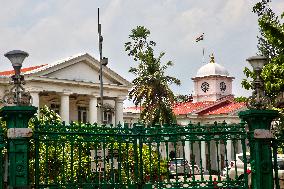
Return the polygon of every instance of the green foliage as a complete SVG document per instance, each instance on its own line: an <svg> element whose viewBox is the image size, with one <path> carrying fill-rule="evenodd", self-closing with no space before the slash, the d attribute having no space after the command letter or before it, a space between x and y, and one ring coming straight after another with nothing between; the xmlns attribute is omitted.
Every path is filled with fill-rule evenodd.
<svg viewBox="0 0 284 189"><path fill-rule="evenodd" d="M179 94L181 95L176 95L175 98L175 102L179 103L186 102L191 102L192 100L192 95L183 95Z"/></svg>
<svg viewBox="0 0 284 189"><path fill-rule="evenodd" d="M131 140L128 142L117 133L122 131L118 128L110 128L98 126L97 124L91 125L92 124L72 123L69 125L62 124L59 115L47 107L43 107L40 111L40 115L39 119L33 118L29 126L34 129L34 140L31 140L29 157L30 163L30 179L34 182L38 181L40 184L47 185L65 186L73 183L98 183L102 182L109 183L113 182L114 177L120 179L120 183L127 184L128 182L135 183L140 177L140 167L143 163L143 182L146 182L151 172L153 181L158 174L163 175L167 174L167 165L165 160L160 159L158 151L150 145L142 144L142 149L137 144L137 140ZM90 150L98 150L100 149L107 151L109 155L104 158L105 169L104 172L92 172L91 169L92 162L98 164L99 158L92 159ZM113 152L118 150L119 165L119 169L110 168L113 160ZM140 155L142 151L142 162L140 162ZM35 171L38 164L38 172Z"/></svg>
<svg viewBox="0 0 284 189"><path fill-rule="evenodd" d="M248 100L248 98L246 97L241 96L239 97L234 98L234 101L239 102L247 102Z"/></svg>
<svg viewBox="0 0 284 189"><path fill-rule="evenodd" d="M261 34L258 38L258 45L259 53L267 57L269 61L269 64L265 65L261 74L262 79L264 80L265 88L266 95L270 97L273 102L280 93L284 91L284 32L283 15L279 18L272 10L269 6L270 0L263 0L260 2L256 3L253 8L253 12L257 14L259 18L258 19L260 34ZM252 84L246 79L241 82L244 88L248 89L252 88ZM244 73L249 78L255 78L254 73L247 68L245 68Z"/></svg>
<svg viewBox="0 0 284 189"><path fill-rule="evenodd" d="M36 116L31 119L30 118L29 127L31 128L35 128L33 127L37 124L61 124L61 117L54 111L50 109L49 108L48 106L44 105L40 110L39 118L37 117Z"/></svg>
<svg viewBox="0 0 284 189"><path fill-rule="evenodd" d="M141 106L142 104L143 109L140 115L141 122L148 124L155 124L172 123L175 117L172 111L172 106L174 102L174 95L169 85L173 84L180 85L180 81L174 77L168 76L165 73L168 68L174 64L170 61L164 64L161 63L161 59L166 53L162 52L156 57L154 53L155 42L148 39L150 35L150 31L146 28L142 26L138 26L138 27L132 30L129 37L132 41L125 43L125 50L129 56L133 57L134 61L138 61L138 66L130 68L129 72L134 74L137 77L131 82L135 85L129 94L129 98L132 99L136 106Z"/></svg>

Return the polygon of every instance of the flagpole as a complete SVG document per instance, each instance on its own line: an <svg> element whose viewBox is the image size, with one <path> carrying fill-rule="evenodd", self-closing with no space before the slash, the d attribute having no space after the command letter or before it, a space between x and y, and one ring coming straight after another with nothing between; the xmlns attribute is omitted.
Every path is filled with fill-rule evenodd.
<svg viewBox="0 0 284 189"><path fill-rule="evenodd" d="M202 50L203 58L202 56L202 61L205 65L205 48L204 45Z"/></svg>
<svg viewBox="0 0 284 189"><path fill-rule="evenodd" d="M203 59L202 57L203 60L203 64L205 64L205 48L204 39L205 37L203 32L202 36L203 46L202 52L203 54Z"/></svg>
<svg viewBox="0 0 284 189"><path fill-rule="evenodd" d="M203 43L202 52L202 61L205 65L205 48ZM203 41L204 41L204 33L201 34L201 35L196 38L196 42Z"/></svg>

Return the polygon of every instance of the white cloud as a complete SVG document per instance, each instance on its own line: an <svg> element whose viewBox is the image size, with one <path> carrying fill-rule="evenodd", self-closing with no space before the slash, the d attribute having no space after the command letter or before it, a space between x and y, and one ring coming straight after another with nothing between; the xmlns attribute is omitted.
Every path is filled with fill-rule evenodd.
<svg viewBox="0 0 284 189"><path fill-rule="evenodd" d="M97 33L97 8L100 7L102 28L104 39L104 55L110 58L110 67L130 80L134 77L128 73L129 66L134 64L124 51L124 44L127 40L131 29L138 25L144 25L151 30L152 39L157 42L157 51L166 51L165 60L173 60L176 65L169 70L169 74L174 75L182 80L182 87L173 87L177 93L190 93L193 87L191 79L202 64L202 46L206 46L206 61L208 53L215 52L217 61L226 66L236 78L235 84L237 96L245 92L239 89L242 76L242 70L245 64L245 59L256 51L257 17L251 12L252 4L244 0L207 0L199 1L189 0L185 1L175 0L143 0L111 0L107 1L89 0L82 1L76 0L53 0L45 1L23 0L21 1L6 1L1 4L0 19L0 54L12 49L22 49L30 52L30 57L25 61L25 65L32 65L51 62L81 52L88 52L97 57L98 52ZM195 44L195 37L203 32L206 40L202 43ZM4 58L0 56L0 62L8 62ZM1 69L5 69L10 66L1 65Z"/></svg>

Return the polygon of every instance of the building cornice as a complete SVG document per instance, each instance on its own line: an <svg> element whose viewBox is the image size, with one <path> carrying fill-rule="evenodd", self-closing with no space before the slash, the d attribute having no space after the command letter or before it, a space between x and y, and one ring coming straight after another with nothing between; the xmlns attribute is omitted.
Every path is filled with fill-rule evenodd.
<svg viewBox="0 0 284 189"><path fill-rule="evenodd" d="M231 80L235 79L235 77L229 76L214 75L210 75L210 76L196 77L194 77L190 78L194 81L199 80L206 78L224 78L233 79Z"/></svg>
<svg viewBox="0 0 284 189"><path fill-rule="evenodd" d="M27 83L30 82L37 82L50 83L54 83L60 85L64 84L65 86L66 84L69 85L80 86L87 87L85 86L99 88L100 86L100 84L98 83L87 82L71 80L54 78L38 76L28 76L30 77L26 77L25 79ZM105 83L103 84L104 88L109 89L115 89L126 90L130 90L130 87L125 85L109 84L105 84Z"/></svg>

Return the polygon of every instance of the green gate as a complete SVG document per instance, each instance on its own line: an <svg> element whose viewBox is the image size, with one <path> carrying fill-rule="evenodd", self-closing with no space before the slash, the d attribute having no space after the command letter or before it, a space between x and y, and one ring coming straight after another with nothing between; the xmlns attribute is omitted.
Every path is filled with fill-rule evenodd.
<svg viewBox="0 0 284 189"><path fill-rule="evenodd" d="M6 152L7 152L5 148L6 146L5 139L5 135L2 127L0 127L0 189L4 188L4 184L5 172L5 160Z"/></svg>
<svg viewBox="0 0 284 189"><path fill-rule="evenodd" d="M191 124L187 126L170 125L147 127L143 125L137 124L132 127L119 125L115 127L105 125L101 126L97 125L71 123L70 125L60 124L36 125L34 132L30 155L30 173L32 185L36 188L136 188L248 188L248 177L246 173L240 179L236 174L234 178L230 178L228 169L222 175L222 169L229 166L231 162L237 163L235 158L238 151L244 152L245 170L247 164L246 155L246 132L243 124L238 124L228 125L225 123L203 126L199 124L195 125ZM201 149L205 147L206 158L202 157ZM227 152L230 151L233 158L229 161ZM231 149L227 149L227 144L230 140ZM186 157L189 150L191 153L190 159ZM176 170L171 170L172 165ZM182 161L181 165L178 161Z"/></svg>
<svg viewBox="0 0 284 189"><path fill-rule="evenodd" d="M282 129L276 133L276 137L272 140L273 153L273 157L274 181L275 185L274 183L276 189L284 188L284 130Z"/></svg>
<svg viewBox="0 0 284 189"><path fill-rule="evenodd" d="M189 124L185 126L175 125L159 125L147 126L139 124L111 126L113 125L82 124L72 123L68 125L52 121L47 124L36 123L33 128L28 128L30 119L36 111L36 107L20 106L10 106L1 109L0 114L6 122L7 127L4 132L0 130L0 172L1 176L0 183L0 188L18 189L31 188L110 188L128 189L167 188L224 188L228 189L235 188L246 188L262 189L283 188L283 181L284 171L279 170L278 158L283 150L283 132L275 135L271 131L271 121L278 116L278 112L270 110L249 110L241 112L239 117L246 122L237 124L216 123L212 125ZM3 159L3 153L7 154L7 158ZM246 153L249 146L250 153ZM3 174L8 176L4 179Z"/></svg>

